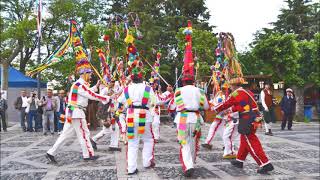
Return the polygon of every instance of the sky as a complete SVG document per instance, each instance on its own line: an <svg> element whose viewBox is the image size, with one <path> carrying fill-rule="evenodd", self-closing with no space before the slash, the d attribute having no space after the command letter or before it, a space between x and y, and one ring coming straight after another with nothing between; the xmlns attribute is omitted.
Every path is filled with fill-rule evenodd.
<svg viewBox="0 0 320 180"><path fill-rule="evenodd" d="M209 24L211 25L218 26L213 30L216 32L230 32L234 35L237 51L244 51L248 47L250 42L252 42L254 36L253 35L256 31L261 29L265 27L271 27L270 22L275 22L277 19L277 17L280 13L280 9L285 7L286 3L282 0L206 0L206 4L210 12L211 18L210 16Z"/></svg>

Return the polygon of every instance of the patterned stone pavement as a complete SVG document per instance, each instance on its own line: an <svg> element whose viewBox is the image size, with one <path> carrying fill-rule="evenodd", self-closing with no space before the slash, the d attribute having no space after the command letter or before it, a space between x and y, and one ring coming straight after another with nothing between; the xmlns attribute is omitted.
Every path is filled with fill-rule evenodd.
<svg viewBox="0 0 320 180"><path fill-rule="evenodd" d="M67 180L72 179L76 180L81 179L143 179L147 180L160 179L184 179L179 161L179 146L176 141L175 130L172 128L170 123L163 123L161 127L161 141L155 147L155 153L156 167L153 169L143 169L141 157L138 159L139 163L138 167L139 171L138 175L132 176L126 175L126 159L125 146L121 144L122 152L108 152L108 145L110 136L108 135L98 143L98 151L95 153L101 157L97 160L92 162L84 162L81 157L80 148L75 135L69 138L61 149L61 151L56 157L59 165L48 164L44 156L45 153L53 144L59 135L53 135L44 136L40 133L32 133L22 132L17 124L11 127L8 132L1 132L1 162L0 179L28 180L41 179L52 179ZM319 134L319 123L297 123L293 125L294 131L281 131L276 129L273 137L263 135L263 130L259 130L258 134L265 150L275 167L275 170L268 175L257 175L256 171L258 167L252 158L249 156L245 163L244 169L236 169L231 166L228 160L222 159L222 141L220 136L216 137L213 142L214 148L210 151L201 148L197 160L195 175L190 179L302 179L320 179ZM203 134L206 135L209 125L205 124ZM280 128L280 124L274 125ZM96 134L97 130L91 133Z"/></svg>

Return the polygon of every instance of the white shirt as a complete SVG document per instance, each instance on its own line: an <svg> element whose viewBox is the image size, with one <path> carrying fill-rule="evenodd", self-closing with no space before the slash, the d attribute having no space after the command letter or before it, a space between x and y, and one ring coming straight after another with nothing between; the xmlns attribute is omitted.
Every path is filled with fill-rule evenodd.
<svg viewBox="0 0 320 180"><path fill-rule="evenodd" d="M56 112L59 112L60 108L60 100L59 96L53 96L53 97L56 101L57 105L56 110Z"/></svg>
<svg viewBox="0 0 320 180"><path fill-rule="evenodd" d="M199 110L200 106L200 98L201 94L200 89L196 87L191 85L186 85L188 86L185 86L180 89L181 91L182 100L184 104L184 106L187 110L191 110L195 111ZM196 123L197 121L197 114L194 112L188 112L187 121L187 123ZM204 103L204 110L205 110L209 109L209 105L206 97L205 96ZM175 118L175 123L179 123L180 117L181 112L178 112ZM201 123L204 122L200 114L201 122Z"/></svg>
<svg viewBox="0 0 320 180"><path fill-rule="evenodd" d="M89 83L88 83L81 78L80 78L72 85L71 90L68 96L68 100L69 104L71 102L72 90L76 83L80 83L81 84L78 89L78 92L76 105L81 107L83 107L81 108L76 107L75 108L72 114L72 118L85 118L85 113L83 109L81 109L87 107L89 98L90 100L103 101L101 102L106 103L108 102L110 97L108 96L102 96L94 92L96 89L95 85L93 88L89 88ZM68 113L68 111L65 112Z"/></svg>
<svg viewBox="0 0 320 180"><path fill-rule="evenodd" d="M263 89L260 94L260 98L262 105L264 109L264 110L268 111L269 110L265 102L265 94ZM270 90L266 90L269 92L270 94Z"/></svg>
<svg viewBox="0 0 320 180"><path fill-rule="evenodd" d="M135 106L140 106L142 105L142 101L145 90L146 85L143 83L133 83L128 86L128 91L129 97L132 101L132 104ZM150 91L150 95L148 103L146 107L150 108L149 109L149 110L146 110L146 122L152 122L152 116L150 110L154 107L156 103L156 98L154 92L151 87ZM124 92L122 92L122 93L117 100L117 102L124 104L125 108L128 108L128 104L127 104ZM134 109L134 122L139 122L139 115L140 109ZM128 111L127 109L127 113L128 115Z"/></svg>
<svg viewBox="0 0 320 180"><path fill-rule="evenodd" d="M21 95L22 101L22 107L26 107L25 108L29 105L28 102L28 97L27 96L23 97Z"/></svg>

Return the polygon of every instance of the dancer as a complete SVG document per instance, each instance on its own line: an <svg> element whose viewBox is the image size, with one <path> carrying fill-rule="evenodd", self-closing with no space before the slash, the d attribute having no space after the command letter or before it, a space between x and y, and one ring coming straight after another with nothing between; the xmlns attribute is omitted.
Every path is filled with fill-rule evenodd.
<svg viewBox="0 0 320 180"><path fill-rule="evenodd" d="M111 138L109 148L110 151L121 151L121 148L119 148L119 128L122 125L118 126L119 121L115 121L115 113L116 101L115 101L118 94L119 94L119 90L118 86L115 86L116 81L114 80L116 79L112 79L109 85L109 87L102 87L101 91L100 92L101 95L106 95L111 96L112 94L114 98L110 99L110 101L105 105L101 103L99 103L99 108L97 114L97 118L103 121L103 129L91 139L91 142L94 149L97 150L97 141L106 135L110 130L111 134Z"/></svg>
<svg viewBox="0 0 320 180"><path fill-rule="evenodd" d="M71 87L70 93L68 96L68 103L66 111L66 121L61 134L55 143L52 148L47 151L46 157L49 161L53 163L57 163L54 157L65 140L72 135L73 132L75 131L82 149L83 157L84 160L94 160L99 157L94 155L94 151L90 142L90 133L87 124L85 115L85 111L88 104L88 99L99 101L106 103L109 101L110 97L106 96L101 96L89 88L89 84L91 77L92 71L88 62L87 59L82 59L77 61L77 71L80 75L80 77ZM100 85L98 81L98 83L94 88Z"/></svg>
<svg viewBox="0 0 320 180"><path fill-rule="evenodd" d="M249 152L260 167L257 172L261 174L265 174L274 169L273 165L270 162L266 155L258 138L255 134L256 130L258 126L257 124L261 119L257 104L253 97L253 93L244 89L240 85L245 81L240 76L234 80L231 79L229 82L233 91L228 99L223 103L212 109L218 113L231 107L234 112L237 111L239 112L239 120L238 131L240 134L240 146L238 151L236 160L231 161L231 164L239 168L243 168L243 164Z"/></svg>
<svg viewBox="0 0 320 180"><path fill-rule="evenodd" d="M152 128L152 118L151 113L149 109L153 108L156 102L156 98L154 93L151 87L143 83L142 66L142 62L135 60L131 66L132 71L131 77L133 82L125 88L123 92L118 99L118 102L124 105L127 110L126 123L127 121L127 135L128 139L127 152L127 165L128 175L138 174L137 163L137 159L139 147L139 141L141 137L144 143L143 148L142 154L143 162L143 166L147 168L149 167L151 168L155 166L154 157L154 138Z"/></svg>
<svg viewBox="0 0 320 180"><path fill-rule="evenodd" d="M232 159L236 158L236 153L235 153L233 140L234 140L238 133L235 130L238 117L238 112L232 112L231 108L230 108L226 110L216 115L216 116L210 127L207 138L206 139L204 144L201 146L208 149L212 149L212 145L210 144L213 139L218 131L223 128L223 132L222 137L224 145L224 149L223 158L226 159ZM229 93L228 92L228 87L226 84L222 86L222 91L217 92L216 96L215 97L212 101L212 106L216 106L226 101L226 97Z"/></svg>
<svg viewBox="0 0 320 180"><path fill-rule="evenodd" d="M186 177L191 177L194 171L194 165L196 158L198 148L199 149L198 145L201 134L201 124L203 121L199 111L208 109L209 107L204 91L194 86L194 64L192 52L191 37L192 29L191 25L191 21L188 21L188 27L184 31L187 41L185 49L182 84L183 82L183 87L177 89L174 96L174 104L176 108L177 114L175 118L175 123L177 123L178 137L179 142L180 146L180 159L184 173Z"/></svg>

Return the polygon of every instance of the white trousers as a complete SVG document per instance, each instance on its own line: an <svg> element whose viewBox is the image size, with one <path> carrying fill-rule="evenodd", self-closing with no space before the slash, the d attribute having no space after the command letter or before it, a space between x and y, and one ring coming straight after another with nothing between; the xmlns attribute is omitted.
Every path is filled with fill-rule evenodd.
<svg viewBox="0 0 320 180"><path fill-rule="evenodd" d="M62 133L60 135L55 143L52 148L47 151L48 154L55 156L58 150L63 143L67 138L72 136L73 132L77 133L76 134L82 150L83 156L83 158L89 158L90 156L94 156L94 151L91 144L90 139L90 132L87 125L85 118L74 118L76 119L72 119L72 123L65 122Z"/></svg>
<svg viewBox="0 0 320 180"><path fill-rule="evenodd" d="M144 167L148 167L150 166L152 161L154 161L154 138L152 130L152 124L147 122L146 121L145 127L145 131L143 135L141 135L141 137L144 143L143 148L142 154L143 164ZM137 158L138 154L140 137L138 134L138 129L139 125L137 121L135 124L134 122L134 138L128 140L127 149L127 161L128 173L133 173L137 168Z"/></svg>
<svg viewBox="0 0 320 180"><path fill-rule="evenodd" d="M108 128L107 129L104 125L101 131L93 137L92 138L93 141L96 142L103 137L110 132L111 134L111 138L109 147L118 147L119 141L119 132L120 134L119 127L119 126L116 122L115 125L115 130L112 129L112 126L111 126Z"/></svg>
<svg viewBox="0 0 320 180"><path fill-rule="evenodd" d="M160 116L158 115L154 115L152 125L153 129L154 137L155 140L159 140L160 138Z"/></svg>
<svg viewBox="0 0 320 180"><path fill-rule="evenodd" d="M119 144L119 139L120 131L118 123L116 122L114 126L115 126L115 128L113 131L112 126L110 126L111 136L110 144L109 147L113 147L117 148Z"/></svg>
<svg viewBox="0 0 320 180"><path fill-rule="evenodd" d="M223 138L224 148L224 152L223 156L233 154L235 154L234 145L234 139L238 137L239 134L237 130L237 124L234 124L233 121L228 121L230 122L227 122L223 132Z"/></svg>
<svg viewBox="0 0 320 180"><path fill-rule="evenodd" d="M269 129L272 129L272 122L266 123L265 121L264 125L265 123L265 131L268 132L269 132Z"/></svg>
<svg viewBox="0 0 320 180"><path fill-rule="evenodd" d="M93 141L96 142L100 139L107 134L108 134L109 128L107 128L104 126L102 126L102 130L93 137L92 138Z"/></svg>
<svg viewBox="0 0 320 180"><path fill-rule="evenodd" d="M214 120L210 126L209 131L207 137L205 141L206 144L210 144L216 134L223 126L223 120L215 120L215 122Z"/></svg>
<svg viewBox="0 0 320 180"><path fill-rule="evenodd" d="M120 113L119 117L120 129L121 133L126 133L126 128L127 130L126 123L126 115L122 113Z"/></svg>
<svg viewBox="0 0 320 180"><path fill-rule="evenodd" d="M180 161L182 165L182 168L184 172L191 168L193 169L196 158L198 142L197 143L195 139L193 136L195 125L194 123L187 123L186 138L186 144L184 144L180 145ZM176 126L179 127L179 125ZM196 140L199 141L199 139Z"/></svg>

